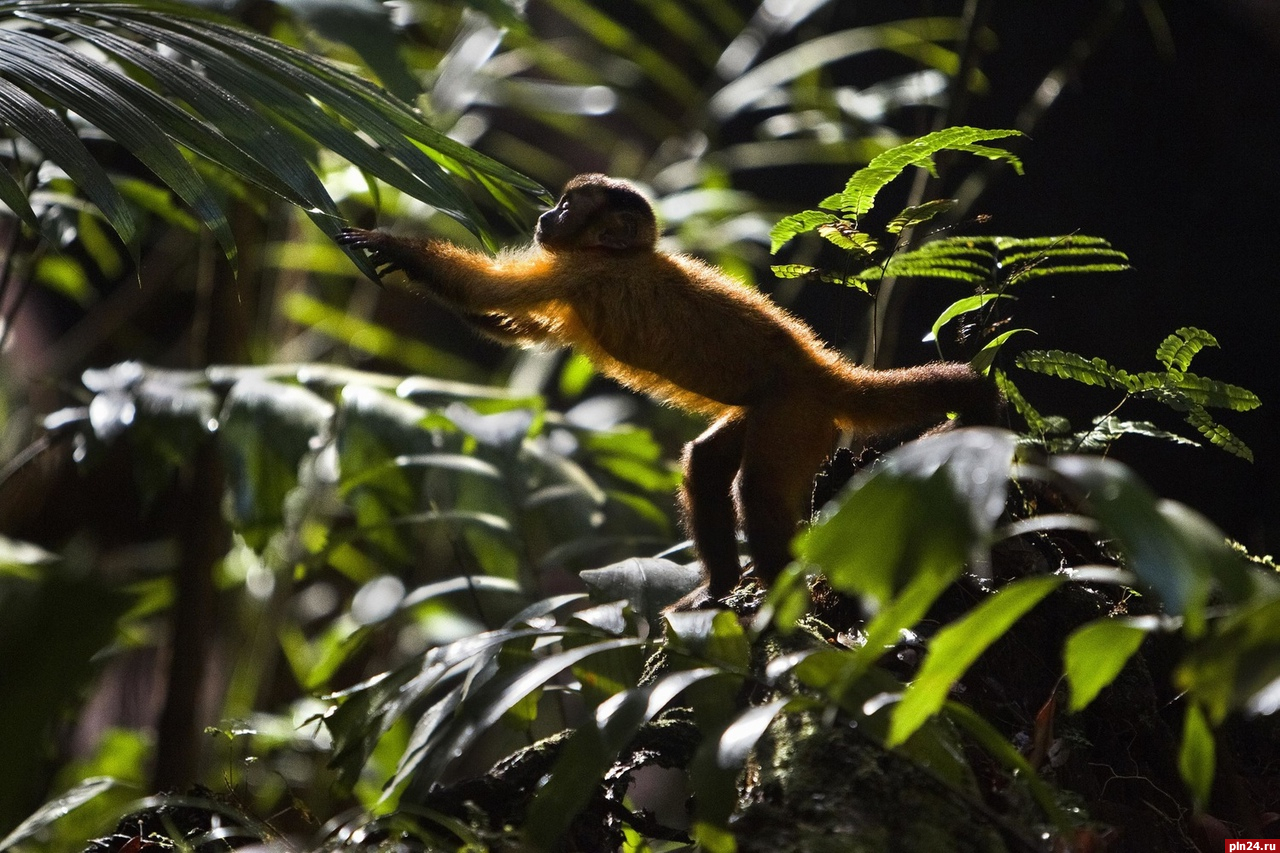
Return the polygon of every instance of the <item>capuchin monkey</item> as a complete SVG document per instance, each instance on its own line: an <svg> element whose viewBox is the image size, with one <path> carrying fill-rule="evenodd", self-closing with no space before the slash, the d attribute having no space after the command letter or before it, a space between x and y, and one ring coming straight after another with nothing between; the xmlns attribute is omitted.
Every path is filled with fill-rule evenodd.
<svg viewBox="0 0 1280 853"><path fill-rule="evenodd" d="M531 247L493 257L437 240L416 240L363 229L345 229L337 240L345 246L366 250L383 273L399 269L421 290L455 310L489 336L513 345L549 342L579 347L601 371L628 387L712 419L708 429L684 448L681 496L684 523L704 568L705 584L675 605L676 609L698 608L728 595L741 576L736 530L745 530L754 576L769 585L790 560L789 543L807 512L814 475L844 429L866 436L934 427L956 412L964 423L994 423L1000 402L995 386L964 363L938 363L903 369L874 370L851 363L823 344L809 327L763 296L697 259L656 250L658 230L651 205L632 185L597 173L572 178L555 207L540 216Z"/></svg>

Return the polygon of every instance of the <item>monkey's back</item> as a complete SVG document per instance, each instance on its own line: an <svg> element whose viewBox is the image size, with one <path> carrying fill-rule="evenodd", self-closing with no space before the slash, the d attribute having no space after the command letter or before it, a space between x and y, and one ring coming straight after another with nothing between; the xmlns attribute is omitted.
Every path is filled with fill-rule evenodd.
<svg viewBox="0 0 1280 853"><path fill-rule="evenodd" d="M659 253L638 255L631 264L620 266L616 255L584 258L578 253L579 285L570 302L582 306L562 329L566 338L585 349L603 371L627 385L688 409L714 415L727 409L751 405L783 388L801 391L840 358L824 346L809 328L766 297L696 259Z"/></svg>

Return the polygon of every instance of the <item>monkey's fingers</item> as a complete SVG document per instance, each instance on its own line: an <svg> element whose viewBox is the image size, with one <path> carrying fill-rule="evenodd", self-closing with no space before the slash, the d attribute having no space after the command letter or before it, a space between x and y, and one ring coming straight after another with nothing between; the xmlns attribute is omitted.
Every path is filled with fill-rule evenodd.
<svg viewBox="0 0 1280 853"><path fill-rule="evenodd" d="M378 232L357 228L343 228L334 239L340 245L364 249L372 248L380 242Z"/></svg>

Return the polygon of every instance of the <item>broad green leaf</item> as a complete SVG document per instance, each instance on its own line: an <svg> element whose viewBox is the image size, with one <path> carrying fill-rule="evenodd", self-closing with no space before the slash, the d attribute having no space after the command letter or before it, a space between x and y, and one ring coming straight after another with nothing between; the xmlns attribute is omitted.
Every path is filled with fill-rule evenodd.
<svg viewBox="0 0 1280 853"><path fill-rule="evenodd" d="M1189 630L1201 623L1205 603L1209 593L1212 568L1200 550L1189 546L1185 534L1160 510L1155 497L1131 469L1112 459L1078 456L1052 458L1049 466L1077 488L1083 490L1089 509L1115 538L1125 554L1127 567L1133 570L1145 584L1157 593L1169 613L1187 617Z"/></svg>
<svg viewBox="0 0 1280 853"><path fill-rule="evenodd" d="M1183 327L1167 337L1157 349L1156 356L1168 369L1185 373L1195 355L1206 346L1216 347L1220 345L1213 335L1203 330L1192 327Z"/></svg>
<svg viewBox="0 0 1280 853"><path fill-rule="evenodd" d="M1192 793L1197 809L1203 809L1208 805L1216 764L1216 748L1213 734L1199 705L1193 702L1187 706L1178 760L1180 774Z"/></svg>
<svg viewBox="0 0 1280 853"><path fill-rule="evenodd" d="M1034 330L1023 328L1009 330L988 341L978 353L969 362L976 372L986 375L990 369L1000 349L1012 336L1024 332L1030 332L1034 334Z"/></svg>
<svg viewBox="0 0 1280 853"><path fill-rule="evenodd" d="M1007 294L987 293L964 298L954 302L941 313L931 328L932 338L936 340L942 328L953 319L964 314L979 310L995 299L1009 299L1016 298Z"/></svg>
<svg viewBox="0 0 1280 853"><path fill-rule="evenodd" d="M1229 614L1213 625L1205 637L1192 648L1175 673L1175 682L1179 689L1187 691L1212 725L1220 725L1231 712L1247 706L1256 696L1269 690L1280 675L1280 599L1270 597L1264 601L1249 604Z"/></svg>
<svg viewBox="0 0 1280 853"><path fill-rule="evenodd" d="M751 651L750 644L740 623L733 612L726 610L700 610L696 611L671 612L664 614L672 633L671 647L701 660L711 661L728 668L740 671L745 670L749 663Z"/></svg>
<svg viewBox="0 0 1280 853"><path fill-rule="evenodd" d="M965 616L941 629L930 642L928 653L917 675L893 711L892 722L887 742L890 747L901 744L944 706L951 688L987 648L1002 637L1016 621L1062 583L1063 577L1050 575L1024 578L1008 584Z"/></svg>
<svg viewBox="0 0 1280 853"><path fill-rule="evenodd" d="M920 574L953 576L969 558L984 547L1002 510L1015 440L1013 434L998 430L970 428L922 439L891 452L873 471L856 476L849 486L794 543L797 557L822 569L836 590L868 596L883 605ZM868 528L878 531L875 537L863 535Z"/></svg>
<svg viewBox="0 0 1280 853"><path fill-rule="evenodd" d="M627 600L635 611L654 624L660 619L662 610L695 589L702 581L701 569L695 565L682 565L669 560L653 558L631 558L602 568L584 570L578 574L596 601Z"/></svg>
<svg viewBox="0 0 1280 853"><path fill-rule="evenodd" d="M1063 655L1065 672L1070 686L1070 711L1075 714L1088 706L1101 690L1112 683L1149 633L1159 625L1158 620L1147 617L1132 618L1103 618L1088 623L1073 631L1064 645Z"/></svg>
<svg viewBox="0 0 1280 853"><path fill-rule="evenodd" d="M42 575L41 567L47 566L57 561L58 556L34 544L14 539L0 534L0 576L8 575L29 580L38 580Z"/></svg>
<svg viewBox="0 0 1280 853"><path fill-rule="evenodd" d="M313 442L327 436L334 413L334 406L305 388L256 379L244 379L234 385L228 393L219 417L221 445L226 463L232 517L252 546L261 549L283 519L285 496L297 485L299 466L304 456L313 450Z"/></svg>

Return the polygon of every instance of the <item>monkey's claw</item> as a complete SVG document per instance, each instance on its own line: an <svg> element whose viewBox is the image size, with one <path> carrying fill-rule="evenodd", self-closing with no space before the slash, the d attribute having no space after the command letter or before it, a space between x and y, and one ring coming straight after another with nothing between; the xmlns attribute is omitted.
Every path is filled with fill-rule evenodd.
<svg viewBox="0 0 1280 853"><path fill-rule="evenodd" d="M388 257L388 252L385 242L385 235L380 232L357 228L343 228L334 239L339 245L368 252L369 259L379 277L383 276L401 269L400 264Z"/></svg>

